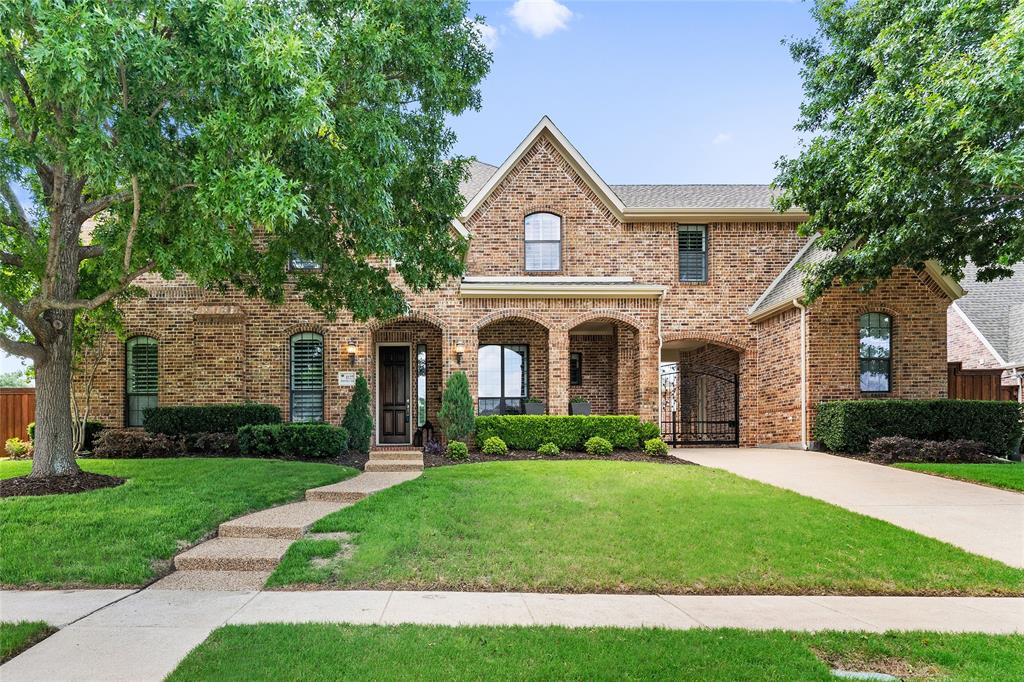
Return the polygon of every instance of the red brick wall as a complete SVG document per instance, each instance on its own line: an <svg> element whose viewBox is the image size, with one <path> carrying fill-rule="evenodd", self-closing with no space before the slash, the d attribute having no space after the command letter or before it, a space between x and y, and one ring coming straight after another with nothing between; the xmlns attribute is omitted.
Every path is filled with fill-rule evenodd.
<svg viewBox="0 0 1024 682"><path fill-rule="evenodd" d="M612 334L600 335L570 335L569 352L578 352L582 354L582 385L570 387L570 398L578 396L590 401L592 414L599 415L615 414L617 409L616 398L616 388L618 384L617 367L618 358L616 336Z"/></svg>
<svg viewBox="0 0 1024 682"><path fill-rule="evenodd" d="M801 427L800 354L800 311L792 308L760 324L758 347L763 359L758 366L757 387L760 409L757 415L759 440L763 443L796 443L802 441Z"/></svg>

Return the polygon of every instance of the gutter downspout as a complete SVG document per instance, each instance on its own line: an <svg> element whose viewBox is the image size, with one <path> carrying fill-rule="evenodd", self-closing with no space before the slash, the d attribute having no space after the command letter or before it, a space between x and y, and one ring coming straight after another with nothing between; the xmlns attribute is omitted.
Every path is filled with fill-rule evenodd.
<svg viewBox="0 0 1024 682"><path fill-rule="evenodd" d="M807 396L807 347L806 308L798 299L794 299L792 304L800 310L800 368L801 432L802 450L809 450L808 431Z"/></svg>

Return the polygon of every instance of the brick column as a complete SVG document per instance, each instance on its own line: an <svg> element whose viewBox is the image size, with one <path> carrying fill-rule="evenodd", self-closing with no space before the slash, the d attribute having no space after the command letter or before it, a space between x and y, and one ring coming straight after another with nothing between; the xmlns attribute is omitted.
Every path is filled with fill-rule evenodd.
<svg viewBox="0 0 1024 682"><path fill-rule="evenodd" d="M616 364L615 378L617 385L617 398L616 413L620 415L628 415L637 414L637 398L639 393L638 360L638 347L639 340L634 329L619 325L616 332Z"/></svg>
<svg viewBox="0 0 1024 682"><path fill-rule="evenodd" d="M555 415L568 415L569 398L569 335L567 330L549 330L548 337L549 342L548 357L548 414Z"/></svg>
<svg viewBox="0 0 1024 682"><path fill-rule="evenodd" d="M636 412L642 419L656 422L658 418L658 402L660 398L660 376L659 372L660 362L659 354L660 350L659 338L656 329L644 329L639 332L637 340L636 381L638 387Z"/></svg>
<svg viewBox="0 0 1024 682"><path fill-rule="evenodd" d="M466 373L468 381L470 394L473 399L475 410L477 403L477 358L478 344L477 335L473 332L452 331L446 328L442 335L442 362L443 366L442 383L442 396L449 377L455 372L462 371ZM456 349L460 343L465 347L460 362Z"/></svg>

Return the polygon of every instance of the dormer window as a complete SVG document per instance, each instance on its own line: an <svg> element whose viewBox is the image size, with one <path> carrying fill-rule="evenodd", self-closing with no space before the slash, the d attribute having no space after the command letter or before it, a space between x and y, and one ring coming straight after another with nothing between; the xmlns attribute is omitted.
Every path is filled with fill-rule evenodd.
<svg viewBox="0 0 1024 682"><path fill-rule="evenodd" d="M561 218L553 213L540 212L528 215L525 219L525 270L529 272L556 272L561 270Z"/></svg>

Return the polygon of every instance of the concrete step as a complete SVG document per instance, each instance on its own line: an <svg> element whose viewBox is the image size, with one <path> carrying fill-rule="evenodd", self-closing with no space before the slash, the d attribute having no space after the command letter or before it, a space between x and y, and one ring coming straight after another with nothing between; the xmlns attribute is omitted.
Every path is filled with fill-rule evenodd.
<svg viewBox="0 0 1024 682"><path fill-rule="evenodd" d="M173 572L160 580L152 584L149 589L158 590L206 591L252 591L261 590L273 571L219 571L185 570Z"/></svg>
<svg viewBox="0 0 1024 682"><path fill-rule="evenodd" d="M292 539L238 538L227 537L212 539L176 556L174 560L175 568L181 571L272 571L277 565L287 549L292 543Z"/></svg>
<svg viewBox="0 0 1024 682"><path fill-rule="evenodd" d="M368 495L415 478L420 475L420 471L409 471L405 472L366 472L353 478L341 482L307 490L305 498L309 501L328 501L354 503L364 498Z"/></svg>
<svg viewBox="0 0 1024 682"><path fill-rule="evenodd" d="M411 450L371 450L369 457L370 461L384 460L389 461L422 461L422 451L410 449Z"/></svg>
<svg viewBox="0 0 1024 682"><path fill-rule="evenodd" d="M380 459L378 460L368 460L364 466L364 472L418 472L423 470L423 464L422 460L417 461L407 460L388 460Z"/></svg>
<svg viewBox="0 0 1024 682"><path fill-rule="evenodd" d="M345 503L335 502L315 502L305 501L280 506L251 514L220 524L218 537L247 538L301 539L308 528L319 519L344 507Z"/></svg>

